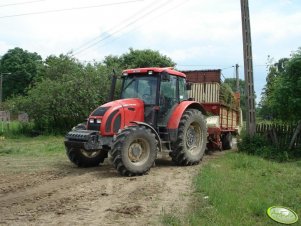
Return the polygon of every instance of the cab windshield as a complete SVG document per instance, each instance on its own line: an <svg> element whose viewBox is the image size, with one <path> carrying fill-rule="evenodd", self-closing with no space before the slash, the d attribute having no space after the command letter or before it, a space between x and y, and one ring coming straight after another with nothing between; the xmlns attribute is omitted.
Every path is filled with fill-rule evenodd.
<svg viewBox="0 0 301 226"><path fill-rule="evenodd" d="M157 76L151 75L145 75L145 76L140 74L134 75L136 74L131 74L131 75L124 77L124 79L122 91L121 96L123 99L128 98L138 98L144 101L146 103L144 104L154 105L156 104L157 82Z"/></svg>

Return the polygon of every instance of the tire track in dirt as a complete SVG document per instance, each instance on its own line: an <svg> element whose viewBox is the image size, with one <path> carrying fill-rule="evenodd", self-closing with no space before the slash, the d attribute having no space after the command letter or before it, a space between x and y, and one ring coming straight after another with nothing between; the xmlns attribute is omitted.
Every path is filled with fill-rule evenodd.
<svg viewBox="0 0 301 226"><path fill-rule="evenodd" d="M83 169L75 168L70 164L66 164L58 169L50 169L46 171L36 173L30 176L35 183L29 184L26 178L26 173L22 172L23 180L19 177L20 185L17 189L5 190L1 192L0 201L0 225L7 225L117 225L158 225L160 221L160 216L165 212L181 213L185 211L191 198L192 186L192 179L198 172L202 164L197 166L181 167L174 166L170 159L156 160L157 166L152 168L148 175L137 177L123 177L119 176L114 168L107 161L103 166L89 169ZM1 180L1 187L11 187L16 183L13 179L15 174L2 174L3 178ZM26 186L21 186L23 181Z"/></svg>

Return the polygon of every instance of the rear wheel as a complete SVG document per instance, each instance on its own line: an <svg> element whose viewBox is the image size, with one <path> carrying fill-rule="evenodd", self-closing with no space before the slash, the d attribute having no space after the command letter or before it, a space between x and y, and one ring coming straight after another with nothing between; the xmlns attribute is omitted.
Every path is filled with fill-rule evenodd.
<svg viewBox="0 0 301 226"><path fill-rule="evenodd" d="M93 167L97 166L105 160L106 155L105 151L99 150L91 151L87 151L81 148L66 148L66 153L71 162L80 167Z"/></svg>
<svg viewBox="0 0 301 226"><path fill-rule="evenodd" d="M221 141L222 139L222 146L223 150L227 150L232 149L233 146L232 135L229 131L227 134L223 135Z"/></svg>
<svg viewBox="0 0 301 226"><path fill-rule="evenodd" d="M146 173L151 167L153 165L156 158L158 141L156 139L155 134L152 133L150 129L142 126L132 126L126 128L119 133L114 140L112 149L111 153L113 160L114 166L121 175L126 176L131 176L142 175Z"/></svg>
<svg viewBox="0 0 301 226"><path fill-rule="evenodd" d="M207 135L207 130L205 121L203 116L201 112L195 109L188 109L183 114L179 124L178 133L178 140L171 145L173 150L171 154L172 160L178 165L191 165L199 163L203 156L205 151Z"/></svg>

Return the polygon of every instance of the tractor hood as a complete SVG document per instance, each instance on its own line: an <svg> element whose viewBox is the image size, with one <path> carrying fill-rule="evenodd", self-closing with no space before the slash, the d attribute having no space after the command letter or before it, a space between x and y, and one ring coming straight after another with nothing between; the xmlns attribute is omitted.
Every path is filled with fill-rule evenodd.
<svg viewBox="0 0 301 226"><path fill-rule="evenodd" d="M119 129L123 129L125 126L129 126L133 121L137 121L144 122L144 102L137 98L132 98L130 99L124 99L112 101L102 105L93 111L89 117L88 124L88 129L99 130L103 136L111 136L117 133Z"/></svg>
<svg viewBox="0 0 301 226"><path fill-rule="evenodd" d="M134 107L142 107L140 106L144 107L144 104L142 100L137 98L131 98L127 99L122 99L109 102L101 106L102 107L132 107L136 108Z"/></svg>

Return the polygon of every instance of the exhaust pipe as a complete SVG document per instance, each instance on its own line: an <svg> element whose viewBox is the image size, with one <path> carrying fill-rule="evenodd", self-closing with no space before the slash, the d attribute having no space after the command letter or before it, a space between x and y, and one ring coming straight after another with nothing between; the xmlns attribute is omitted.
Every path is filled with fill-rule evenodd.
<svg viewBox="0 0 301 226"><path fill-rule="evenodd" d="M113 73L111 83L110 91L108 99L108 103L109 102L114 100L115 89L116 85L117 77L115 70L116 69L113 69Z"/></svg>

